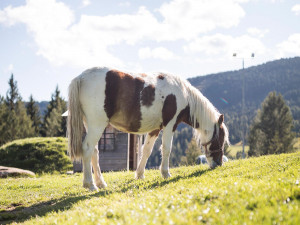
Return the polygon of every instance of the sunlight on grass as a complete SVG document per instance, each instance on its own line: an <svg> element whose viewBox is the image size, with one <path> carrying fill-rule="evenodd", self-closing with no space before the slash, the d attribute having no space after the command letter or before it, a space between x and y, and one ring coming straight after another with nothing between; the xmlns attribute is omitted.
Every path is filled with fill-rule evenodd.
<svg viewBox="0 0 300 225"><path fill-rule="evenodd" d="M228 148L229 154L227 155L231 158L234 158L235 159L237 155L238 152L242 152L242 144L240 143L238 144L229 146ZM245 147L245 150L246 156L249 150L249 146L247 144Z"/></svg>
<svg viewBox="0 0 300 225"><path fill-rule="evenodd" d="M37 178L0 179L0 222L10 223L16 221L27 224L163 224L296 224L300 224L300 187L299 183L300 177L300 153L275 155L228 162L224 166L210 171L206 165L183 167L171 169L172 177L166 180L162 179L158 170L145 170L145 180L134 180L134 172L116 172L104 173L104 177L108 185L107 189L96 192L90 192L82 188L82 174L68 175L43 175Z"/></svg>

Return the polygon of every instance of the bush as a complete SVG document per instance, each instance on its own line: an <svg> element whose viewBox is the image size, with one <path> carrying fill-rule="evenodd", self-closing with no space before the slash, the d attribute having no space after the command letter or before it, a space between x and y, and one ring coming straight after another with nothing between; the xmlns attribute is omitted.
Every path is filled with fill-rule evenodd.
<svg viewBox="0 0 300 225"><path fill-rule="evenodd" d="M30 138L18 140L8 143L0 147L0 165L5 166L15 167L32 171L36 173L43 173L64 172L68 170L72 169L72 165L71 161L67 155L67 138L55 137L53 138Z"/></svg>

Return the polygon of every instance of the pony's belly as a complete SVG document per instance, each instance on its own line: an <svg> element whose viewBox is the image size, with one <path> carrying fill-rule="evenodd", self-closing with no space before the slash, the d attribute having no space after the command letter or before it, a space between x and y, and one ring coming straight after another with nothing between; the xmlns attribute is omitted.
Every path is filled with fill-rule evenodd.
<svg viewBox="0 0 300 225"><path fill-rule="evenodd" d="M110 124L117 129L123 132L128 133L142 134L147 133L160 128L160 126L161 122L156 118L150 118L146 120L136 121L132 122L132 121L125 118L119 117L117 115L113 117L112 117L110 121Z"/></svg>

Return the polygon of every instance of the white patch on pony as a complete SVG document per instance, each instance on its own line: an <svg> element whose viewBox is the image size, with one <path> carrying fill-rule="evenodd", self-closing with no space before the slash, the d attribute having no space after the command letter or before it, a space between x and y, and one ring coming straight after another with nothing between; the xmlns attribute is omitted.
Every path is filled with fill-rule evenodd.
<svg viewBox="0 0 300 225"><path fill-rule="evenodd" d="M213 157L208 157L206 156L208 164L211 169L213 169L219 165L213 160Z"/></svg>
<svg viewBox="0 0 300 225"><path fill-rule="evenodd" d="M210 168L213 168L213 164L214 160L213 162L213 157L208 157L206 156L207 161Z"/></svg>

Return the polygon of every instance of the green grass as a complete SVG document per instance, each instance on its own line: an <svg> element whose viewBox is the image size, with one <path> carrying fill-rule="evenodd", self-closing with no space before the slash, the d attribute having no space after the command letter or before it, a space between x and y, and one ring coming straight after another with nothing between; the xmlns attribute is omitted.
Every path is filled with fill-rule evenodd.
<svg viewBox="0 0 300 225"><path fill-rule="evenodd" d="M227 155L231 158L232 158L236 159L236 156L238 152L242 152L242 145L240 144L235 144L237 145L232 145L228 147L229 154ZM246 156L249 150L249 146L247 144L245 147L245 150Z"/></svg>
<svg viewBox="0 0 300 225"><path fill-rule="evenodd" d="M236 159L237 157L236 158L238 151L241 155L242 151L242 142L240 142L234 145L230 145L228 148L229 154L227 156L233 159ZM300 137L296 137L298 138L295 138L295 143L293 147L294 147L295 151L299 151L300 149ZM247 155L249 150L249 146L247 145L245 145L245 151L247 157Z"/></svg>
<svg viewBox="0 0 300 225"><path fill-rule="evenodd" d="M107 189L96 192L90 192L82 188L82 174L68 175L43 175L37 178L0 179L0 223L9 223L18 222L28 224L160 224L300 224L300 166L300 152L296 153L267 156L242 160L231 161L214 170L210 170L204 165L199 166L183 167L171 169L172 177L166 180L161 178L158 170L145 170L145 180L133 180L134 172L115 172L105 173L104 177L108 185Z"/></svg>
<svg viewBox="0 0 300 225"><path fill-rule="evenodd" d="M296 150L297 151L299 151L300 149L300 137L297 137L295 142L294 147Z"/></svg>

